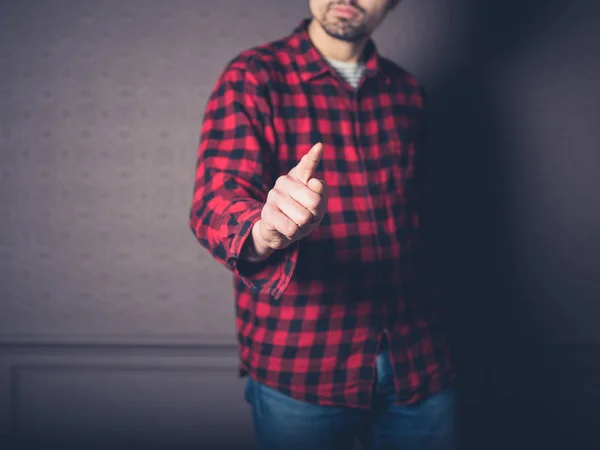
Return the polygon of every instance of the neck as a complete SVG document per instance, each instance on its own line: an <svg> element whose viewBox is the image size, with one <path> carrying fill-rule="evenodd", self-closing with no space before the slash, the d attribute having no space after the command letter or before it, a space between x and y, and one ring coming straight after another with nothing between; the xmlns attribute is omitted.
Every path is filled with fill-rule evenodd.
<svg viewBox="0 0 600 450"><path fill-rule="evenodd" d="M360 58L368 41L368 36L356 42L348 42L334 38L325 32L321 25L313 18L308 27L308 34L313 44L324 57L339 61L350 62L357 62Z"/></svg>

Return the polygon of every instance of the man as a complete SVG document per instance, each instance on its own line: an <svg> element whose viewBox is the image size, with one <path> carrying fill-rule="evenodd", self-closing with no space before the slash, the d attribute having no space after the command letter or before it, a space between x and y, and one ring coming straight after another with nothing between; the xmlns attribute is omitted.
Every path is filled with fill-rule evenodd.
<svg viewBox="0 0 600 450"><path fill-rule="evenodd" d="M190 226L201 245L234 274L234 279L241 377L247 375L246 398L252 407L254 428L262 449L349 449L357 438L367 448L454 449L454 369L438 308L426 289L419 251L421 163L424 123L424 90L412 75L378 54L370 35L399 1L385 0L310 0L311 19L303 20L290 36L245 51L230 61L218 79L207 106L202 128Z"/></svg>

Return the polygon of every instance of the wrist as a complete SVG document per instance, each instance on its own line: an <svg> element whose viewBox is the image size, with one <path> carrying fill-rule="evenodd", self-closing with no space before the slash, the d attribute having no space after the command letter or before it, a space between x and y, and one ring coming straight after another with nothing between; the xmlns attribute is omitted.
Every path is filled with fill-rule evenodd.
<svg viewBox="0 0 600 450"><path fill-rule="evenodd" d="M266 244L260 235L260 220L254 224L245 244L242 253L242 259L251 262L261 262L267 259L267 258L275 251Z"/></svg>

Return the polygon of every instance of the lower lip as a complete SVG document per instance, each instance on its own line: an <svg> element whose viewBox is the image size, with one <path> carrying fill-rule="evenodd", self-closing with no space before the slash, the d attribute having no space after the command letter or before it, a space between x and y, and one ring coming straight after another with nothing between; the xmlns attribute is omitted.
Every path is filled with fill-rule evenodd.
<svg viewBox="0 0 600 450"><path fill-rule="evenodd" d="M349 7L333 7L332 9L334 13L335 13L339 16L350 19L355 17L359 15L356 9Z"/></svg>

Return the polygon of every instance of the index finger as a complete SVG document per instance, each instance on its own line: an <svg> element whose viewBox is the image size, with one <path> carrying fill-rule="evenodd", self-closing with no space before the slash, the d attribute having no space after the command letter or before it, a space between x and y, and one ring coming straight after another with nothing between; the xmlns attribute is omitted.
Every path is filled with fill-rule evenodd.
<svg viewBox="0 0 600 450"><path fill-rule="evenodd" d="M322 157L323 151L323 144L319 142L312 147L302 158L298 164L290 171L290 175L294 176L301 182L306 185L313 176Z"/></svg>

